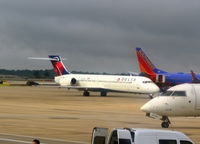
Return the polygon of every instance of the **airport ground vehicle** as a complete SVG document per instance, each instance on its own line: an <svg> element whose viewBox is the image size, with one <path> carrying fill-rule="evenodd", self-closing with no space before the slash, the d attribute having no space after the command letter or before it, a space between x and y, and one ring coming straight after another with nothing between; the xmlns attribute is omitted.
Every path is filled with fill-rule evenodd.
<svg viewBox="0 0 200 144"><path fill-rule="evenodd" d="M170 123L171 123L168 117L168 116L177 117L195 117L200 116L200 84L183 84L172 87L146 103L141 108L142 111L146 112L146 116L148 116L152 118L156 118L157 117L162 116L161 121L162 119L162 123L161 126L164 128L168 128Z"/></svg>
<svg viewBox="0 0 200 144"><path fill-rule="evenodd" d="M107 141L108 131L108 129L106 128L99 128L95 127L93 130L91 144L194 144L194 142L184 134L180 132L175 131L163 130L148 129L136 128L116 128L112 129L108 139Z"/></svg>

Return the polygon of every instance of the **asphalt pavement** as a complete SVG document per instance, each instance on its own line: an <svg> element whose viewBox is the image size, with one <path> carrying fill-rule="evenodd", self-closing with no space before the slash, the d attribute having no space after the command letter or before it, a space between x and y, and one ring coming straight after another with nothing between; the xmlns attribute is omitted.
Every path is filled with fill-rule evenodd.
<svg viewBox="0 0 200 144"><path fill-rule="evenodd" d="M24 144L32 144L32 139L33 141L34 137L30 136L19 135L9 134L0 133L0 143L3 144L21 144L19 143ZM89 143L76 141L65 140L50 138L42 138L38 137L40 138L36 138L40 140L41 144L87 144Z"/></svg>

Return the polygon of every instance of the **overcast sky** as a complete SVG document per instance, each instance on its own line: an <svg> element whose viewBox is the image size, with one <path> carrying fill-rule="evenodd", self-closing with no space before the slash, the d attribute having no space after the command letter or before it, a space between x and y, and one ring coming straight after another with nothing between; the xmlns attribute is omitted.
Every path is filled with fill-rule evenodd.
<svg viewBox="0 0 200 144"><path fill-rule="evenodd" d="M71 70L77 70L93 72L108 72L113 73L133 71L138 73L139 71L135 50L136 46L141 46L153 63L161 69L171 72L188 72L192 69L200 73L200 0L108 0L18 0L0 0L0 68L11 69L51 69L50 62L46 61L31 60L27 60L28 56L42 57L46 57L50 54L58 54L67 59L64 63Z"/></svg>

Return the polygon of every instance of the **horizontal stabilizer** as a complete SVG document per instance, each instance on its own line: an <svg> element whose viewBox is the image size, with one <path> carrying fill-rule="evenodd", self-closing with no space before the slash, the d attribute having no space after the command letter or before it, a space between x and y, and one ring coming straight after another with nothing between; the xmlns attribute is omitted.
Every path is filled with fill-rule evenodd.
<svg viewBox="0 0 200 144"><path fill-rule="evenodd" d="M62 61L67 59L64 59L57 55L51 55L47 58L39 57L28 57L28 59L39 60L46 60L51 61L52 64L57 76L66 75L66 74L70 74L70 73L66 67L64 65Z"/></svg>
<svg viewBox="0 0 200 144"><path fill-rule="evenodd" d="M57 61L59 60L56 58L51 58L37 57L28 57L28 59L39 60L45 60L52 61L50 60ZM65 58L61 58L61 60L67 60Z"/></svg>

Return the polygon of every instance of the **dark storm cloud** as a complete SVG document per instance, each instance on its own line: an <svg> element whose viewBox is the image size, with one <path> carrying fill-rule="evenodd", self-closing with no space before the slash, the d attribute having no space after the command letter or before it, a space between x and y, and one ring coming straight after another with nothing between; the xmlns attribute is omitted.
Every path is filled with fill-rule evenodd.
<svg viewBox="0 0 200 144"><path fill-rule="evenodd" d="M200 21L200 2L196 0L191 1L185 0L164 1L156 0L127 0L123 1L119 0L101 0L97 1L93 0L38 0L34 1L28 0L0 0L0 48L1 46L0 60L7 63L1 62L1 68L30 69L50 68L50 64L47 62L32 61L25 59L29 56L46 56L49 54L59 54L69 59L65 62L72 70L95 71L116 72L139 71L135 51L135 46L141 46L153 62L161 68L172 72L181 71L187 72L192 68L196 71L200 71L198 62L200 50L199 48L200 28L199 29Z"/></svg>

